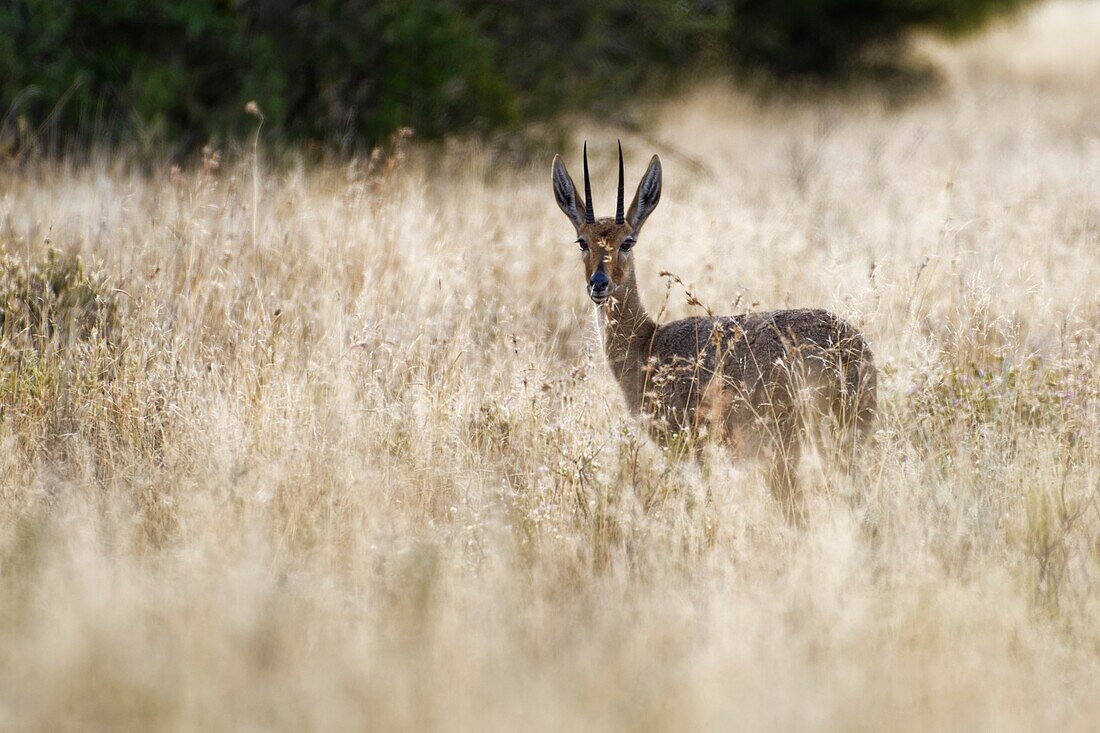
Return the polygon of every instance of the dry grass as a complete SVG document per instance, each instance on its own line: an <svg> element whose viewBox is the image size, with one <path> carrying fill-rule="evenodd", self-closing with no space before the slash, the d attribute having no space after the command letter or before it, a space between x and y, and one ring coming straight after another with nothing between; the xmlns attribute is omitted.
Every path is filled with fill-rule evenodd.
<svg viewBox="0 0 1100 733"><path fill-rule="evenodd" d="M963 49L929 48L949 70L943 91L898 109L872 98L764 106L712 87L677 101L651 132L707 164L708 174L665 150L665 196L637 249L641 284L653 311L688 314L682 289L667 290L657 272L673 270L714 310L826 305L866 330L882 368L882 421L857 501L812 465L808 528L789 529L758 476L714 454L704 470L672 461L637 433L602 362L568 225L552 201L548 161L526 170L498 169L484 153L462 149L430 162L416 155L382 179L352 167L264 174L254 210L251 168L140 175L115 159L73 169L56 165L0 174L5 319L0 355L0 720L3 730L659 730L726 729L1090 730L1100 718L1100 295L1100 86L1099 11L1070 2ZM599 209L612 204L614 132L590 129ZM628 174L637 178L652 146L627 138Z"/></svg>

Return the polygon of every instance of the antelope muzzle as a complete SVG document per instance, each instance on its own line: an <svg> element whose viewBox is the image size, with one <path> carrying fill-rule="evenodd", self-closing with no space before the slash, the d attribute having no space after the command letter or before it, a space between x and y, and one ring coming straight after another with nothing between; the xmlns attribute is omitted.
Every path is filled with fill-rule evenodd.
<svg viewBox="0 0 1100 733"><path fill-rule="evenodd" d="M590 277L588 285L588 293L591 299L597 304L602 304L610 296L611 290L611 280L605 272L598 270Z"/></svg>

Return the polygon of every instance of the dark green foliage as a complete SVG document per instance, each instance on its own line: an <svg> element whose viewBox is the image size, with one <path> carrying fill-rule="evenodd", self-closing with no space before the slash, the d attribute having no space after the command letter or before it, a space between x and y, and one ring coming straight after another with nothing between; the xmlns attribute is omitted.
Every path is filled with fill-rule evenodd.
<svg viewBox="0 0 1100 733"><path fill-rule="evenodd" d="M246 102L255 99L275 133L341 145L352 139L375 142L406 125L431 138L449 130L485 129L515 121L513 93L493 62L493 44L451 3L441 0L353 0L349 1L253 0L235 3L224 0L104 0L73 3L69 0L15 0L0 6L0 91L7 107L0 150L20 145L19 118L29 122L33 139L54 142L72 131L101 140L112 134L174 140L187 150L215 136L240 134L252 123L244 113Z"/></svg>
<svg viewBox="0 0 1100 733"><path fill-rule="evenodd" d="M449 130L485 129L515 121L512 92L493 61L493 45L468 18L449 3L440 1L364 0L302 2L298 0L254 0L243 7L256 66L241 95L257 99L262 109L281 129L295 137L318 139L344 146L352 139L378 142L400 127L411 126L425 137L437 137Z"/></svg>
<svg viewBox="0 0 1100 733"><path fill-rule="evenodd" d="M664 87L694 69L764 69L777 76L810 74L828 77L844 73L874 52L891 59L908 29L919 26L953 33L975 28L994 14L1022 5L1029 0L555 0L502 0L492 3L461 0L9 0L0 6L0 95L5 103L0 124L0 154L31 148L57 154L60 141L134 143L173 141L184 151L213 139L239 136L256 123L243 110L254 99L265 114L265 130L282 138L315 141L331 148L374 144L405 125L430 138L452 131L483 131L576 108L600 114L625 109L633 95Z"/></svg>
<svg viewBox="0 0 1100 733"><path fill-rule="evenodd" d="M499 63L525 116L540 116L565 108L604 112L648 88L665 86L678 71L720 63L729 23L727 5L720 1L669 2L665 0L561 0L545 3L517 0L484 3L476 0L461 0L461 5L485 35L493 39Z"/></svg>
<svg viewBox="0 0 1100 733"><path fill-rule="evenodd" d="M161 132L173 138L204 135L223 124L228 110L235 106L242 70L250 64L248 49L242 45L243 27L240 17L217 0L187 0L183 2L143 2L139 0L101 0L97 2L70 2L66 0L15 0L0 7L0 84L9 119L23 117L40 133L79 131L107 134L124 131L135 136ZM42 138L56 142L60 135L40 134Z"/></svg>
<svg viewBox="0 0 1100 733"><path fill-rule="evenodd" d="M891 61L897 57L899 43L907 31L921 27L955 34L976 29L997 13L1009 12L1026 4L1029 0L731 0L732 26L729 46L733 63L741 68L762 69L780 76L799 75L830 77L852 69L854 65L867 61L868 52L878 51L876 62Z"/></svg>

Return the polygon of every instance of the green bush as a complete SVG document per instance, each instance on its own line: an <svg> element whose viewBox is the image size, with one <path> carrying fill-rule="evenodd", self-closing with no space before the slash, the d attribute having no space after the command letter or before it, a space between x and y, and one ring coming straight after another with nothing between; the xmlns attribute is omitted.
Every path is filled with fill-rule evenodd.
<svg viewBox="0 0 1100 733"><path fill-rule="evenodd" d="M504 0L492 3L464 0L460 4L484 35L494 40L497 62L517 97L517 104L525 117L541 117L563 109L582 109L604 113L629 104L636 95L666 86L678 72L695 67L721 65L724 42L729 28L727 7L720 2L668 2L664 0L558 0L546 4L525 0Z"/></svg>
<svg viewBox="0 0 1100 733"><path fill-rule="evenodd" d="M8 118L24 118L46 140L57 145L65 133L80 132L115 141L114 135L152 135L158 133L177 140L204 136L224 125L227 110L236 104L243 68L249 67L248 49L239 43L245 32L240 17L217 0L188 0L182 3L133 0L102 0L98 2L68 2L64 0L15 0L0 7L0 59L2 95L10 106Z"/></svg>
<svg viewBox="0 0 1100 733"><path fill-rule="evenodd" d="M278 128L296 138L313 138L346 146L349 140L381 141L400 127L412 127L421 135L435 138L450 130L482 130L513 122L516 118L512 93L493 61L493 44L452 4L439 0L410 3L399 0L370 0L298 2L291 0L262 0L245 5L255 67L242 95L256 99Z"/></svg>
<svg viewBox="0 0 1100 733"><path fill-rule="evenodd" d="M255 99L276 134L339 145L351 139L375 142L406 125L431 138L450 130L481 130L515 121L513 94L493 63L493 46L455 6L443 0L408 3L397 0L316 1L272 0L232 3L221 0L107 0L73 3L68 0L15 0L0 7L0 90L10 109L5 119L8 149L16 143L19 118L53 145L73 132L116 143L128 136L175 141L187 150L214 136L241 134L249 123L244 111L246 103Z"/></svg>
<svg viewBox="0 0 1100 733"><path fill-rule="evenodd" d="M49 153L66 152L61 144L175 142L184 152L214 139L238 137L252 124L243 109L253 99L264 112L268 132L285 139L315 141L331 149L374 144L404 126L427 138L452 132L483 131L579 108L604 115L628 107L634 97L661 89L693 69L765 70L778 77L810 74L827 77L843 74L875 52L878 58L895 56L907 31L917 26L951 33L978 27L993 14L1018 7L1029 0L556 0L504 0L486 4L475 0L84 0L10 0L0 6L0 91L6 104L0 126L0 153L32 148Z"/></svg>
<svg viewBox="0 0 1100 733"><path fill-rule="evenodd" d="M868 52L877 52L876 61L891 61L897 58L903 38L910 29L919 28L957 34L976 29L996 14L1008 12L1026 4L1029 0L730 0L732 21L729 47L731 62L741 68L765 70L778 76L805 75L835 77L866 61Z"/></svg>

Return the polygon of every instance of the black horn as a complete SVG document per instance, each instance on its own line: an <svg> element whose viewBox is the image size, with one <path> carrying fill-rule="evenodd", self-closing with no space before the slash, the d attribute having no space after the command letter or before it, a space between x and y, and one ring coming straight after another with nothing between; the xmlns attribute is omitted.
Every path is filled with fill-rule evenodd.
<svg viewBox="0 0 1100 733"><path fill-rule="evenodd" d="M585 141L584 146L584 177L585 199L585 222L591 224L595 222L592 200L591 187L588 162L587 153L587 144Z"/></svg>
<svg viewBox="0 0 1100 733"><path fill-rule="evenodd" d="M617 205L615 219L615 223L620 225L624 223L624 167L621 140L618 143L619 165L618 190L617 197Z"/></svg>

